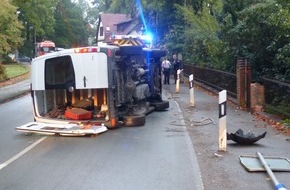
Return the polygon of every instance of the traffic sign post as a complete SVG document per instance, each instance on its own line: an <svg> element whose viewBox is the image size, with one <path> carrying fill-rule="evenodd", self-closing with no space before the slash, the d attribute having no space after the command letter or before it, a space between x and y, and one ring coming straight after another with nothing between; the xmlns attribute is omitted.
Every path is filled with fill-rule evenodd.
<svg viewBox="0 0 290 190"><path fill-rule="evenodd" d="M192 73L189 77L189 82L190 96L190 107L194 107L194 77Z"/></svg>
<svg viewBox="0 0 290 190"><path fill-rule="evenodd" d="M180 74L182 70L178 69L177 71L177 75L176 88L176 93L179 93L180 89Z"/></svg>
<svg viewBox="0 0 290 190"><path fill-rule="evenodd" d="M228 91L224 90L220 92L219 93L219 151L226 151L227 143L227 132L226 127L227 129L226 122L226 100L227 92Z"/></svg>

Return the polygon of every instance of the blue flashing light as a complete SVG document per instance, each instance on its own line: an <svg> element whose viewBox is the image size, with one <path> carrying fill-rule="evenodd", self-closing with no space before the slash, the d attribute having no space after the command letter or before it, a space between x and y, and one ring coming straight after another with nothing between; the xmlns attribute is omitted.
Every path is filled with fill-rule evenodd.
<svg viewBox="0 0 290 190"><path fill-rule="evenodd" d="M150 33L148 33L144 35L144 39L147 41L148 41L152 42L153 38L153 35Z"/></svg>

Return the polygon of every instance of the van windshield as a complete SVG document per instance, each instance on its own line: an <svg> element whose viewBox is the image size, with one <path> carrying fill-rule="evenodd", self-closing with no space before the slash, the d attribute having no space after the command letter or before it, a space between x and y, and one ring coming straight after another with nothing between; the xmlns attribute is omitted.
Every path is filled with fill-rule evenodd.
<svg viewBox="0 0 290 190"><path fill-rule="evenodd" d="M75 88L75 75L73 66L72 61L70 56L64 56L55 58L45 60L45 88L48 89L66 89L71 86Z"/></svg>

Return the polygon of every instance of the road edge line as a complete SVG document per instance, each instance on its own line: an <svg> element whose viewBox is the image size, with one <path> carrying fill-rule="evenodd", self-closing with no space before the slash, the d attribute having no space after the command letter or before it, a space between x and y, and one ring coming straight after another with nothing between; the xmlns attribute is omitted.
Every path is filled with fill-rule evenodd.
<svg viewBox="0 0 290 190"><path fill-rule="evenodd" d="M184 129L185 129L187 133L186 134L186 140L188 141L187 144L192 146L187 148L191 148L194 150L190 151L190 153L191 157L190 157L192 161L193 167L196 168L195 173L199 176L195 176L200 179L193 180L196 182L195 185L197 189L204 189L204 186L202 176L200 170L199 163L198 165L197 155L196 155L194 146L188 132L184 118L184 116L182 110L181 110L179 105L177 101L175 100L173 100L177 107L178 111L178 113L182 115L182 117L180 119L181 124L184 125Z"/></svg>
<svg viewBox="0 0 290 190"><path fill-rule="evenodd" d="M19 158L32 149L48 137L43 137L41 138L26 148L17 154L6 161L4 163L0 164L0 170L1 170L6 167L6 166L10 164Z"/></svg>

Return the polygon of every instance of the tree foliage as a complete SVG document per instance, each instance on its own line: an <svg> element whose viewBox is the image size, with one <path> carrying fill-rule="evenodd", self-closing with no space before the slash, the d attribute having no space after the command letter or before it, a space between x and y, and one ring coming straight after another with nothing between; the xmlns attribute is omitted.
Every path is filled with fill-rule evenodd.
<svg viewBox="0 0 290 190"><path fill-rule="evenodd" d="M236 11L235 15L237 16L236 22L233 22L232 16L229 15L223 19L222 40L228 45L227 53L232 57L232 62L238 57L246 57L250 60L253 70L254 77L256 80L260 76L266 76L264 75L274 76L278 79L290 80L289 65L289 52L289 48L290 38L289 40L290 24L289 3L279 4L278 1L272 0L268 0L266 1L261 1L251 2L241 10Z"/></svg>
<svg viewBox="0 0 290 190"><path fill-rule="evenodd" d="M20 36L21 31L22 27L21 22L18 21L17 14L17 8L11 4L9 0L4 0L1 2L0 15L0 55L5 54L9 52L14 49L21 44L22 40Z"/></svg>
<svg viewBox="0 0 290 190"><path fill-rule="evenodd" d="M51 35L54 31L54 13L56 2L56 0L49 0L51 1L43 0L25 0L27 1L19 0L13 0L13 2L18 8L20 20L25 24L26 30L30 28L31 29L35 30L35 31L37 35L37 39L45 38L45 36Z"/></svg>
<svg viewBox="0 0 290 190"><path fill-rule="evenodd" d="M0 12L0 65L0 80L6 79L5 67L1 64L2 63L2 59L3 57L7 57L7 54L13 50L14 50L22 43L22 39L20 35L22 27L21 22L18 21L17 14L17 8L11 4L9 0L2 0L1 5Z"/></svg>
<svg viewBox="0 0 290 190"><path fill-rule="evenodd" d="M183 4L176 6L177 14L174 19L175 21L180 20L182 14L184 22L176 23L173 26L173 31L169 31L166 44L172 50L181 47L184 55L187 62L212 67L229 71L234 71L238 57L244 57L248 58L252 66L253 74L255 80L259 80L261 76L275 76L274 78L285 81L290 80L290 46L289 42L290 38L289 34L290 26L290 2L286 0L246 0L242 1L228 0L210 0L202 2L202 6L195 10L193 5ZM183 46L175 42L185 39Z"/></svg>
<svg viewBox="0 0 290 190"><path fill-rule="evenodd" d="M24 27L22 31L22 38L24 38L24 45L19 50L21 54L31 55L34 48L34 39L37 42L45 40L51 40L55 42L58 47L69 47L76 46L87 45L88 41L88 36L90 28L88 17L86 13L89 10L87 1L81 0L77 1L67 0L21 0L12 0L13 4L18 7L19 16L19 20L23 23Z"/></svg>
<svg viewBox="0 0 290 190"><path fill-rule="evenodd" d="M221 1L216 1L213 3L204 3L201 9L197 13L190 5L189 7L183 6L178 6L178 12L184 15L184 19L186 24L184 35L182 36L185 40L185 44L183 51L188 60L195 64L198 63L202 65L214 65L217 67L222 67L222 58L223 52L221 48L223 45L222 41L218 38L218 34L220 31L220 27L216 18L221 11Z"/></svg>
<svg viewBox="0 0 290 190"><path fill-rule="evenodd" d="M245 0L241 1L231 0L119 0L90 0L95 6L88 6L88 2L84 0L4 0L2 5L8 7L0 10L1 17L0 38L0 52L6 52L21 43L21 37L25 39L24 46L30 51L33 47L33 35L35 31L37 41L48 39L55 41L58 46L68 47L86 45L88 36L94 34L97 18L100 12L122 13L130 14L133 19L137 19L146 29L155 35L155 44L167 49L169 53L182 53L186 62L230 71L234 71L237 57L245 57L249 59L253 69L254 78L257 79L262 76L269 75L285 81L290 80L290 0ZM24 29L17 20L16 11L20 11L19 20L23 23ZM10 31L8 37L4 38L7 26ZM22 30L22 35L19 35L19 30ZM8 2L12 2L13 6Z"/></svg>
<svg viewBox="0 0 290 190"><path fill-rule="evenodd" d="M70 0L59 0L56 6L55 10L55 18L56 22L54 28L55 33L51 37L59 47L63 47L67 48L71 47L82 46L87 45L88 41L88 29L87 31L88 24L89 23L84 20L85 15L83 15L83 11L81 8L80 4L71 2Z"/></svg>

